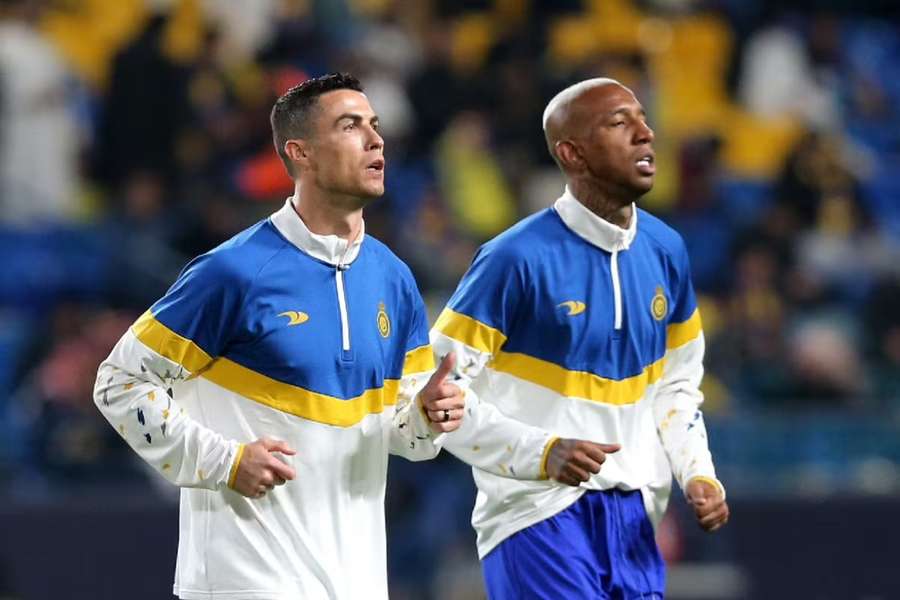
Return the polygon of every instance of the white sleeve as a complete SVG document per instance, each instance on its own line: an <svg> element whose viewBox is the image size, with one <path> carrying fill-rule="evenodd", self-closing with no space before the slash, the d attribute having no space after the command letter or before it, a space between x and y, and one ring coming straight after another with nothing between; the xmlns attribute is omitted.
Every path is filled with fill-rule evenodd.
<svg viewBox="0 0 900 600"><path fill-rule="evenodd" d="M689 481L696 478L704 479L714 484L725 494L724 486L717 479L708 443L707 434L700 406L704 398L699 388L703 375L703 359L705 348L704 332L700 331L695 338L680 346L666 351L664 371L654 401L654 417L662 445L668 457L674 476L683 490Z"/></svg>
<svg viewBox="0 0 900 600"><path fill-rule="evenodd" d="M130 328L116 345L107 359L100 365L94 391L94 401L103 415L138 455L169 481L179 486L216 490L232 484L243 449L242 444L224 437L193 420L173 399L172 386L192 376L183 366L162 356L142 343Z"/></svg>
<svg viewBox="0 0 900 600"><path fill-rule="evenodd" d="M472 466L500 476L524 480L546 479L546 458L551 445L557 438L542 429L528 425L504 415L491 403L482 399L471 389L471 385L481 374L492 355L465 344L442 333L436 329L431 330L431 340L436 356L441 357L452 351L456 353L456 365L453 382L465 391L465 415L459 429L444 436L441 441L441 445L461 460Z"/></svg>
<svg viewBox="0 0 900 600"><path fill-rule="evenodd" d="M434 364L431 347L423 346L408 353L405 360L404 373L399 383L398 398L390 434L390 452L413 461L433 459L440 452L440 446L435 443L436 435L431 429L417 398L418 393L426 384L434 370Z"/></svg>

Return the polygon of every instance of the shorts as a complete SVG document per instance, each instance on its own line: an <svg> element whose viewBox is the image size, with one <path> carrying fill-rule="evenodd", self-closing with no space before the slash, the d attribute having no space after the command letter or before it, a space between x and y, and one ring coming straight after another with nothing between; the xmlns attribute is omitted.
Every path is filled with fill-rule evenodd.
<svg viewBox="0 0 900 600"><path fill-rule="evenodd" d="M664 564L656 543L653 528L647 516L640 491L587 491L578 501L559 513L513 534L488 553L481 562L489 600L638 600L655 600L663 598L665 582Z"/></svg>

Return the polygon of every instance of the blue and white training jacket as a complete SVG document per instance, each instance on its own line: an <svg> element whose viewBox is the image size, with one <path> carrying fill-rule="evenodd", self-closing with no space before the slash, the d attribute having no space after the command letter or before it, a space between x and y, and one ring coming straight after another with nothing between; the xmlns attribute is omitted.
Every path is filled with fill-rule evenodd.
<svg viewBox="0 0 900 600"><path fill-rule="evenodd" d="M181 487L180 535L174 593L184 599L261 600L387 598L384 497L389 452L415 460L433 458L440 449L414 399L434 369L424 305L409 269L385 245L361 233L356 242L310 233L289 200L281 210L189 264L169 291L132 326L99 369L94 399L101 412L142 458L167 479ZM497 454L509 457L522 477L539 478L542 453L551 436L544 431L503 420L491 406L467 410L468 431L479 431L484 452L471 463L503 475L495 465ZM244 445L265 436L286 441L298 454L285 459L296 469L297 478L257 499L248 499L231 490Z"/></svg>
<svg viewBox="0 0 900 600"><path fill-rule="evenodd" d="M673 474L682 486L695 477L703 477L718 485L700 410L702 395L698 388L703 374L704 341L684 242L676 232L655 217L635 207L629 229L619 228L593 214L567 190L552 206L524 220L482 247L431 332L435 353L457 352L459 381L470 389L466 404L493 404L506 416L564 437L621 444L621 451L609 455L600 472L577 489L549 481L518 481L473 467L478 493L472 519L482 557L509 535L566 509L588 489L642 490L649 518L656 524L665 510ZM443 447L469 462L481 448L464 432L448 434Z"/></svg>

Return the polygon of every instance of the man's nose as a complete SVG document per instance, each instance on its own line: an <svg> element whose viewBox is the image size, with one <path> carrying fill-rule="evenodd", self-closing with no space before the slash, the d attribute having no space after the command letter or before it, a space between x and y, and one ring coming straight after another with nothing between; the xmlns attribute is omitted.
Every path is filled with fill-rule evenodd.
<svg viewBox="0 0 900 600"><path fill-rule="evenodd" d="M652 143L655 136L653 131L647 123L640 120L635 133L635 143Z"/></svg>
<svg viewBox="0 0 900 600"><path fill-rule="evenodd" d="M369 137L366 149L367 150L383 149L384 145L384 140L376 130L372 129Z"/></svg>

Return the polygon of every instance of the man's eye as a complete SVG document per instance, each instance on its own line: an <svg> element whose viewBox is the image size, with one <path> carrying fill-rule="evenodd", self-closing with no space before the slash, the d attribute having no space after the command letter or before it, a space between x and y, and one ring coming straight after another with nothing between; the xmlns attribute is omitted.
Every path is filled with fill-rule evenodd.
<svg viewBox="0 0 900 600"><path fill-rule="evenodd" d="M345 125L344 128L345 131L349 131L355 128L355 124L353 123L349 123Z"/></svg>
<svg viewBox="0 0 900 600"><path fill-rule="evenodd" d="M612 124L614 125L612 126L617 127L624 126L626 122L622 121L618 121Z"/></svg>

